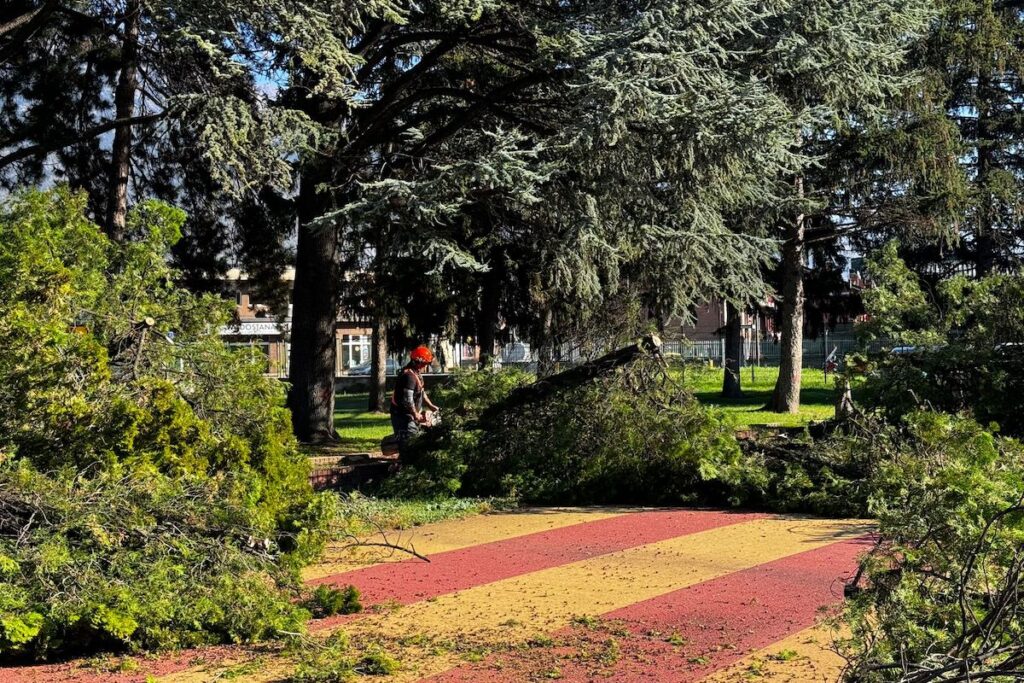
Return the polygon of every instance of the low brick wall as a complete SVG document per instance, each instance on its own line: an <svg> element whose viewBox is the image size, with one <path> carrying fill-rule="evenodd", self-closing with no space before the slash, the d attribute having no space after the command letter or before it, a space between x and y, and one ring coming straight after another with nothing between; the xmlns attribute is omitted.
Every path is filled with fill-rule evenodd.
<svg viewBox="0 0 1024 683"><path fill-rule="evenodd" d="M319 456L310 458L311 465L310 482L314 490L338 490L351 491L380 481L398 470L399 464L396 456L377 454L358 454L335 456Z"/></svg>

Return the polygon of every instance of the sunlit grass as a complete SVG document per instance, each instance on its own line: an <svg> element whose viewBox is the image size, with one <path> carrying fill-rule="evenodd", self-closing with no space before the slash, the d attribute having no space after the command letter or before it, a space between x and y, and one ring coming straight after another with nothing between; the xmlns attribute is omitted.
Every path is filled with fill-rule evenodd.
<svg viewBox="0 0 1024 683"><path fill-rule="evenodd" d="M741 374L743 398L727 399L721 396L723 369L689 367L685 372L685 381L702 403L716 407L724 413L731 423L738 427L773 425L790 427L799 426L833 417L835 400L834 375L830 373L827 382L823 370L804 369L802 375L801 400L800 412L796 414L781 414L763 410L770 398L778 375L778 367L744 367Z"/></svg>
<svg viewBox="0 0 1024 683"><path fill-rule="evenodd" d="M511 509L514 503L503 499L457 498L443 498L432 500L416 500L368 497L356 494L347 500L347 506L356 513L354 533L371 533L377 529L407 529L425 524L462 518L490 512Z"/></svg>
<svg viewBox="0 0 1024 683"><path fill-rule="evenodd" d="M722 369L689 366L685 372L685 381L702 403L716 407L722 411L730 422L737 427L772 425L792 427L833 418L835 401L834 374L829 374L827 382L823 370L805 368L803 375L800 412L796 414L781 414L763 410L771 395L778 375L778 367L746 367L742 369L741 381L744 397L737 399L726 399L721 396ZM336 397L335 425L341 437L339 450L347 452L366 452L379 450L380 440L392 432L388 413L372 413L366 411L368 397L367 393L341 394Z"/></svg>
<svg viewBox="0 0 1024 683"><path fill-rule="evenodd" d="M368 393L358 393L356 394L340 394L336 396L334 421L341 440L336 450L355 453L379 451L381 439L392 433L390 418L387 413L375 413L367 411Z"/></svg>

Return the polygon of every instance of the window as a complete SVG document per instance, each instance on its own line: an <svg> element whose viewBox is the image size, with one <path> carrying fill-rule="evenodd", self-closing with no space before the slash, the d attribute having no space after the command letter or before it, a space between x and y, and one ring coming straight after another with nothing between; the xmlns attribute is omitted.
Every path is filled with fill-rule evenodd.
<svg viewBox="0 0 1024 683"><path fill-rule="evenodd" d="M249 341L240 341L227 342L226 345L233 351L239 351L252 353L254 351L258 351L262 352L264 359L260 359L264 366L264 372L267 373L270 369L270 342L258 339L254 339Z"/></svg>
<svg viewBox="0 0 1024 683"><path fill-rule="evenodd" d="M370 362L370 345L371 339L370 335L346 335L341 336L340 352L341 364L341 369L345 371Z"/></svg>

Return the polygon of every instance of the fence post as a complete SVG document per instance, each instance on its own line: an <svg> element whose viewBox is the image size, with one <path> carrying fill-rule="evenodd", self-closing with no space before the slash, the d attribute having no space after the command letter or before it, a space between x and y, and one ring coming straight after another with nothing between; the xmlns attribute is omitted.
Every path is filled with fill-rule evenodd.
<svg viewBox="0 0 1024 683"><path fill-rule="evenodd" d="M828 387L828 330L826 325L823 337L823 366L825 386Z"/></svg>

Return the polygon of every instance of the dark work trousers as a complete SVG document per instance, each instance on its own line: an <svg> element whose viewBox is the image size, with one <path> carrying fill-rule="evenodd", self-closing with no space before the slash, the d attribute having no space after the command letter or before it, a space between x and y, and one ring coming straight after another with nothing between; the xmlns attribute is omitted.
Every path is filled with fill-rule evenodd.
<svg viewBox="0 0 1024 683"><path fill-rule="evenodd" d="M390 409L390 417L393 430L397 438L400 456L403 454L404 448L409 439L419 433L420 429L420 425L415 421L413 415L396 406L392 405Z"/></svg>

